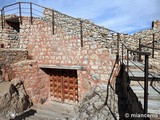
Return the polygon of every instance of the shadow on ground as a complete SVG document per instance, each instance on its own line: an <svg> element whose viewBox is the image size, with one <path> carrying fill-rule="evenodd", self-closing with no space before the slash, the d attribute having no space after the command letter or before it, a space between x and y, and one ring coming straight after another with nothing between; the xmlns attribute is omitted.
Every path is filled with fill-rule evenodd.
<svg viewBox="0 0 160 120"><path fill-rule="evenodd" d="M35 113L37 113L37 111L33 109L29 109L31 110L27 111L24 113L20 115L15 117L14 119L9 119L12 120L25 120L27 117L34 116Z"/></svg>

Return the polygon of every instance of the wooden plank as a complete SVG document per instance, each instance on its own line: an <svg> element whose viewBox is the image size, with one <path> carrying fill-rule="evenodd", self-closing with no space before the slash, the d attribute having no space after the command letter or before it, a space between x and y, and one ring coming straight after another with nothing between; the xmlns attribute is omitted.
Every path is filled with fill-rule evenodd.
<svg viewBox="0 0 160 120"><path fill-rule="evenodd" d="M66 100L71 101L69 100L76 102L78 97L78 83L76 70L59 70L61 69L55 70L55 69L50 72L52 72L51 75L52 76L50 81L51 96L54 96L54 99L58 100L56 101L61 101L62 103Z"/></svg>
<svg viewBox="0 0 160 120"><path fill-rule="evenodd" d="M62 75L63 71L61 70L60 69L61 81L61 102L64 103L64 82L63 84L64 80L64 76Z"/></svg>

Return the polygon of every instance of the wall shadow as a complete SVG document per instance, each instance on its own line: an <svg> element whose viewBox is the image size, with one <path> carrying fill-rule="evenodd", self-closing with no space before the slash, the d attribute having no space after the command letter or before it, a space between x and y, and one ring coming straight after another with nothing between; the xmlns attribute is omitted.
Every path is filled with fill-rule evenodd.
<svg viewBox="0 0 160 120"><path fill-rule="evenodd" d="M112 69L110 76L108 81L107 88L106 100L104 104L105 105L107 106L111 114L115 120L117 120L117 118L115 112L112 108L114 106L111 106L108 104L109 94L112 94L110 92L111 90L114 94L115 93L115 89L114 88L111 84L111 80L115 69L117 64L119 63L119 57L117 54L115 62ZM113 100L113 102L114 102L114 101Z"/></svg>
<svg viewBox="0 0 160 120"><path fill-rule="evenodd" d="M115 90L118 97L118 108L119 116L120 120L144 120L144 118L141 118L131 117L132 114L143 114L143 110L141 102L138 99L138 98L130 86L130 82L129 77L126 71L125 70L125 65L123 64L120 66L120 70L118 75L116 79L116 85ZM148 118L145 118L145 120L148 120Z"/></svg>

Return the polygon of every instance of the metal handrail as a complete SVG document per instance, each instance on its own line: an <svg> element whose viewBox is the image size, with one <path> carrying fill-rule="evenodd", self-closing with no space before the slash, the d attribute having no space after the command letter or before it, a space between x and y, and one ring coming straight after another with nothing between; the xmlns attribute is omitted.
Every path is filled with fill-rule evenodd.
<svg viewBox="0 0 160 120"><path fill-rule="evenodd" d="M37 10L33 8L32 8L32 4L33 5L40 7L44 9L46 9L46 7L41 6L31 2L18 2L8 5L4 6L0 11L1 11L1 19L2 23L1 21L2 26L1 24L3 30L4 25L4 21L5 17L4 19L5 15L4 12L12 11L13 9L14 8L7 10L5 10L6 8L17 5L17 8L15 8L19 11L15 13L18 14L20 15L18 15L20 19L20 23L22 24L22 13L27 13L21 10L24 10L22 6L24 4L29 4L30 6L29 5L27 9L30 9L30 12L27 12L28 15L30 15L30 20L31 18L30 22L32 25L32 20L33 14L36 16L40 17L40 15L38 15L35 13L31 13L33 12L33 9L34 9L35 12L39 11L37 12L42 13L44 12L42 11L43 12ZM47 9L49 9L48 7Z"/></svg>
<svg viewBox="0 0 160 120"><path fill-rule="evenodd" d="M15 5L22 4L30 4L30 8L33 6L31 5L34 5L38 7L40 7L44 9L46 9L57 12L58 13L63 14L59 12L50 8L39 5L35 3L29 2L16 2L18 3L14 3L9 5L4 6L0 11L1 11L1 16L5 16L3 15L5 14L2 14L5 8ZM35 12L35 9L33 7L32 9L30 9L30 18L31 18L30 22L32 25L32 19L33 15L32 17L33 13L35 16L36 14L31 12L33 12L33 8L34 10ZM102 27L104 26L99 26L93 23L89 23L92 24L98 27L103 28L111 32L118 33L118 32ZM64 15L72 18L79 21L87 22L87 21L79 19L80 18L75 18L71 16L64 14L62 15ZM5 19L2 17L1 17L1 19ZM51 20L50 22L52 22ZM3 24L3 22L1 23ZM3 25L2 26L3 29ZM54 26L53 27L54 29Z"/></svg>
<svg viewBox="0 0 160 120"><path fill-rule="evenodd" d="M126 46L123 42L122 44L128 51L139 54L144 55L150 55L152 53L144 51L133 50L127 47L127 44Z"/></svg>
<svg viewBox="0 0 160 120"><path fill-rule="evenodd" d="M139 51L143 50L142 49L142 47L146 47L152 49L152 58L154 58L154 51L155 49L159 50L160 48L156 48L155 45L155 34L160 32L160 30L159 30L155 32L147 35L139 38ZM153 38L151 43L146 43L148 44L147 45L143 45L141 42L142 38L145 38L151 35L153 35ZM141 55L139 55L139 61L141 61ZM152 45L152 47L148 46L150 44Z"/></svg>
<svg viewBox="0 0 160 120"><path fill-rule="evenodd" d="M160 30L157 31L152 33L151 33L141 37L138 38L140 39L145 38L149 36L160 32Z"/></svg>
<svg viewBox="0 0 160 120"><path fill-rule="evenodd" d="M160 48L154 47L153 47L146 45L141 44L142 47L144 47L152 49L160 50Z"/></svg>
<svg viewBox="0 0 160 120"><path fill-rule="evenodd" d="M39 14L40 13L44 14L42 13L45 11L42 11L42 12L34 8L36 7L40 7L44 9L42 10L47 9L52 11L52 19L53 20L49 21L52 25L52 31L54 36L55 30L53 29L55 29L54 25L55 26L54 14L55 10L53 10L49 8L44 7L40 5L30 2L16 2L18 3L14 3L3 7L1 11L1 22L2 20L1 25L3 30L5 24L4 23L5 18L4 18L5 16L4 11L5 13L5 8L12 7L10 6L18 5L17 8L18 8L18 12L15 14L19 14L18 16L20 19L19 20L22 25L22 14L25 13L29 15L27 16L30 16L30 23L32 26L33 22L33 17L35 16L42 17L44 16L42 14L42 16L40 15ZM82 31L83 27L83 22L86 22L80 19L74 18L75 19L79 21L80 23L80 35L81 43L81 47L83 47L83 29ZM24 13L23 8L22 4L29 4L28 10L29 8L30 10L29 12L25 12ZM57 12L59 13L60 12L56 11ZM68 16L67 14L66 16ZM69 17L71 17L70 15ZM25 8L26 10L26 7ZM38 11L38 14L37 13Z"/></svg>
<svg viewBox="0 0 160 120"><path fill-rule="evenodd" d="M124 57L123 59L124 55L123 57L124 53L124 47L127 51L127 66L126 64L127 68L127 75L129 71L129 52L135 53L138 54L146 56L145 57L144 74L144 114L147 114L148 110L148 79L149 71L148 73L149 69L148 71L149 67L148 69L149 63L149 55L152 53L148 52L141 51L135 50L133 50L127 47L128 46L123 43L122 44L122 64L124 64L123 61Z"/></svg>

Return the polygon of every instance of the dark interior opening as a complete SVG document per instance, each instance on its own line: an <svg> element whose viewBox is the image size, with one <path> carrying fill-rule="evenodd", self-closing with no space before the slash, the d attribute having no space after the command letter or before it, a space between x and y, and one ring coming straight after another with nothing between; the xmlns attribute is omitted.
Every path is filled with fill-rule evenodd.
<svg viewBox="0 0 160 120"><path fill-rule="evenodd" d="M19 18L9 18L11 19L7 19L6 22L9 26L10 26L15 30L18 32L20 31L20 25Z"/></svg>
<svg viewBox="0 0 160 120"><path fill-rule="evenodd" d="M16 22L13 22L7 21L7 24L11 26L12 28L18 32L20 31L20 24Z"/></svg>

